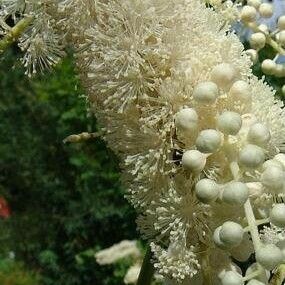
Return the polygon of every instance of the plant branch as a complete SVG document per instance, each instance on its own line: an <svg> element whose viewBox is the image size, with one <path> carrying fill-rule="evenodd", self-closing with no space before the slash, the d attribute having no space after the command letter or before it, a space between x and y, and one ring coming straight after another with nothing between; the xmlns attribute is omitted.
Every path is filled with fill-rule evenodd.
<svg viewBox="0 0 285 285"><path fill-rule="evenodd" d="M148 246L143 262L139 276L137 283L137 285L150 285L154 274L154 269L152 264L151 263L151 251L150 246Z"/></svg>
<svg viewBox="0 0 285 285"><path fill-rule="evenodd" d="M8 32L0 41L0 54L1 54L11 45L16 41L27 28L31 23L33 21L33 17L32 16L28 16L28 17L21 19L15 26L11 28Z"/></svg>

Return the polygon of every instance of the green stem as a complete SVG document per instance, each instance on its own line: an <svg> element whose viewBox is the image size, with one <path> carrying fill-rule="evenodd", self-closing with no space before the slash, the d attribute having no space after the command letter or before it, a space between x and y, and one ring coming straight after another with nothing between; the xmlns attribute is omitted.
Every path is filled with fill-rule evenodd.
<svg viewBox="0 0 285 285"><path fill-rule="evenodd" d="M151 250L149 246L148 246L143 262L139 276L137 283L137 285L150 285L154 274L154 269L152 264L151 263Z"/></svg>
<svg viewBox="0 0 285 285"><path fill-rule="evenodd" d="M1 54L12 44L16 41L27 28L31 23L33 21L33 17L29 16L20 20L15 26L11 28L5 36L1 39L0 44L0 54Z"/></svg>

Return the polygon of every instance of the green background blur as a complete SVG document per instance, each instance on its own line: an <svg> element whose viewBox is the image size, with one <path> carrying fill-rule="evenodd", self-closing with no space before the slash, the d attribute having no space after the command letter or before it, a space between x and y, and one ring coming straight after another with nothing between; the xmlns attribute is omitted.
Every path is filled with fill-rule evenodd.
<svg viewBox="0 0 285 285"><path fill-rule="evenodd" d="M94 253L98 250L109 246L124 239L136 239L135 213L123 197L123 190L119 181L119 165L115 156L100 139L76 144L63 144L63 139L69 135L87 131L96 132L96 119L86 111L88 106L74 69L72 57L68 57L51 73L31 79L27 78L16 51L11 49L1 58L0 67L0 196L5 197L11 209L11 217L7 219L0 219L0 285L33 285L37 284L50 285L120 285L128 265L128 260L115 265L100 266L95 262Z"/></svg>

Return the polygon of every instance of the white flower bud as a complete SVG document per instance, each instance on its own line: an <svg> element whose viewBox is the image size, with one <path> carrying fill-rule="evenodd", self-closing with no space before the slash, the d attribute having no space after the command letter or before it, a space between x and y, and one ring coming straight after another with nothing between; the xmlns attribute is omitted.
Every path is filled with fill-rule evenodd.
<svg viewBox="0 0 285 285"><path fill-rule="evenodd" d="M274 269L278 264L282 261L283 257L281 250L275 245L273 244L268 244L266 245L262 245L256 252L256 258L257 262L261 264L265 269L270 270Z"/></svg>
<svg viewBox="0 0 285 285"><path fill-rule="evenodd" d="M249 190L245 183L234 181L225 185L225 187L222 196L223 201L230 204L235 205L242 205L247 201L249 194Z"/></svg>
<svg viewBox="0 0 285 285"><path fill-rule="evenodd" d="M275 71L276 68L276 64L273 60L267 59L263 61L261 67L263 72L268 75L273 75Z"/></svg>
<svg viewBox="0 0 285 285"><path fill-rule="evenodd" d="M274 156L274 160L275 160L281 163L283 167L284 170L285 168L285 154L281 153L278 154Z"/></svg>
<svg viewBox="0 0 285 285"><path fill-rule="evenodd" d="M250 101L251 99L251 91L248 83L244 81L240 80L234 82L229 92L229 94L233 99L243 101Z"/></svg>
<svg viewBox="0 0 285 285"><path fill-rule="evenodd" d="M258 9L259 5L260 7L261 1L259 0L247 0L247 4L250 6L254 7L254 8Z"/></svg>
<svg viewBox="0 0 285 285"><path fill-rule="evenodd" d="M262 282L255 279L251 279L247 284L248 285L264 285L266 284Z"/></svg>
<svg viewBox="0 0 285 285"><path fill-rule="evenodd" d="M263 48L265 46L266 38L264 34L260 32L256 32L258 33L253 33L250 38L250 43L251 47L258 50Z"/></svg>
<svg viewBox="0 0 285 285"><path fill-rule="evenodd" d="M254 123L250 128L248 132L247 138L248 142L261 146L263 146L267 144L270 140L271 137L269 129L264 124L260 123Z"/></svg>
<svg viewBox="0 0 285 285"><path fill-rule="evenodd" d="M232 85L234 81L236 76L236 72L235 68L231 65L227 63L222 63L214 67L211 73L211 77L212 81L216 83L219 87L226 89L228 88Z"/></svg>
<svg viewBox="0 0 285 285"><path fill-rule="evenodd" d="M215 229L213 236L213 240L216 246L222 249L228 249L228 246L223 243L220 238L220 231L222 227L223 226L219 226L219 227Z"/></svg>
<svg viewBox="0 0 285 285"><path fill-rule="evenodd" d="M273 166L265 169L261 176L261 183L266 187L274 191L278 192L283 189L285 178L284 171L282 171L279 167L275 167Z"/></svg>
<svg viewBox="0 0 285 285"><path fill-rule="evenodd" d="M244 284L243 279L241 275L234 271L227 271L222 278L222 285L242 285Z"/></svg>
<svg viewBox="0 0 285 285"><path fill-rule="evenodd" d="M222 225L219 236L220 236L220 240L226 245L231 246L236 246L240 244L242 242L244 233L242 226L237 223L231 221L227 221Z"/></svg>
<svg viewBox="0 0 285 285"><path fill-rule="evenodd" d="M256 18L257 14L257 12L255 8L255 7L250 6L246 5L242 8L240 15L241 20L246 23L250 22L254 22Z"/></svg>
<svg viewBox="0 0 285 285"><path fill-rule="evenodd" d="M275 204L272 209L270 215L270 221L275 225L278 227L285 227L285 205L284 203L280 204L282 203L278 204Z"/></svg>
<svg viewBox="0 0 285 285"><path fill-rule="evenodd" d="M278 20L278 28L281 30L285 30L285 15L281 16L280 16Z"/></svg>
<svg viewBox="0 0 285 285"><path fill-rule="evenodd" d="M249 49L244 52L250 57L250 61L251 60L253 64L257 63L258 59L258 52L256 50L252 49Z"/></svg>
<svg viewBox="0 0 285 285"><path fill-rule="evenodd" d="M185 108L176 113L175 118L175 126L179 129L183 131L192 131L197 129L198 121L198 116L195 110L191 108Z"/></svg>
<svg viewBox="0 0 285 285"><path fill-rule="evenodd" d="M268 168L275 167L280 168L278 169L283 170L283 165L279 161L274 159L270 159L270 160L265 161L262 166L262 170L264 171Z"/></svg>
<svg viewBox="0 0 285 285"><path fill-rule="evenodd" d="M285 68L283 64L276 64L274 71L274 75L277 77L284 77L285 75Z"/></svg>
<svg viewBox="0 0 285 285"><path fill-rule="evenodd" d="M276 37L278 41L278 43L279 43L283 46L285 46L285 30L284 30L280 32L276 35Z"/></svg>
<svg viewBox="0 0 285 285"><path fill-rule="evenodd" d="M196 85L193 92L193 97L197 102L207 104L211 104L215 102L217 98L219 93L218 87L214 82L208 81L210 82L202 82Z"/></svg>
<svg viewBox="0 0 285 285"><path fill-rule="evenodd" d="M209 203L215 201L218 196L219 192L219 188L218 184L214 181L210 179L202 179L196 184L195 188L195 192L198 199L199 200L204 203Z"/></svg>
<svg viewBox="0 0 285 285"><path fill-rule="evenodd" d="M269 33L269 29L267 25L265 24L260 24L258 27L259 30L266 35L270 34Z"/></svg>
<svg viewBox="0 0 285 285"><path fill-rule="evenodd" d="M263 163L265 159L265 155L263 149L255 145L249 144L248 144L240 151L239 156L239 160L240 164L248 168L255 168L259 166Z"/></svg>
<svg viewBox="0 0 285 285"><path fill-rule="evenodd" d="M212 153L218 150L222 142L222 138L220 133L217 131L213 129L207 129L202 131L201 131L198 136L196 142L197 149L204 153Z"/></svg>
<svg viewBox="0 0 285 285"><path fill-rule="evenodd" d="M259 7L259 9L258 10L261 16L261 17L266 18L270 18L273 14L273 8L272 4L268 3L262 3Z"/></svg>
<svg viewBox="0 0 285 285"><path fill-rule="evenodd" d="M226 111L219 116L217 120L217 126L219 130L225 134L230 135L236 135L239 131L240 130L242 125L242 121L241 116L237 113L229 111Z"/></svg>
<svg viewBox="0 0 285 285"><path fill-rule="evenodd" d="M183 167L194 172L198 172L202 171L206 164L206 155L197 150L189 150L185 152L184 152L182 156L182 163Z"/></svg>

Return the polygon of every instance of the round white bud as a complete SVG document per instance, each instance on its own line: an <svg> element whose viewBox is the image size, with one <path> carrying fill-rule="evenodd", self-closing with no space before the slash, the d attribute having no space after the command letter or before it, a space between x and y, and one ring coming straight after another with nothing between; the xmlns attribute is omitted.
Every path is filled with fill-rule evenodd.
<svg viewBox="0 0 285 285"><path fill-rule="evenodd" d="M249 190L245 183L234 181L225 185L225 187L222 196L223 201L229 204L236 205L242 205L247 201L249 194Z"/></svg>
<svg viewBox="0 0 285 285"><path fill-rule="evenodd" d="M255 279L251 279L247 284L248 285L264 285L266 284L260 281Z"/></svg>
<svg viewBox="0 0 285 285"><path fill-rule="evenodd" d="M248 142L261 146L263 146L267 144L270 140L271 137L269 129L264 124L260 123L254 123L250 128L248 132L247 138Z"/></svg>
<svg viewBox="0 0 285 285"><path fill-rule="evenodd" d="M267 25L265 24L260 24L258 27L259 30L266 35L270 34L269 33L269 29Z"/></svg>
<svg viewBox="0 0 285 285"><path fill-rule="evenodd" d="M262 70L265 74L269 75L273 75L275 71L276 67L276 63L272 60L271 59L267 59L263 61L261 65Z"/></svg>
<svg viewBox="0 0 285 285"><path fill-rule="evenodd" d="M216 246L222 249L228 249L228 246L227 246L221 241L220 236L220 231L222 227L223 226L219 226L219 227L215 229L213 236L213 240Z"/></svg>
<svg viewBox="0 0 285 285"><path fill-rule="evenodd" d="M274 72L274 75L277 77L284 77L285 75L285 68L283 64L276 64Z"/></svg>
<svg viewBox="0 0 285 285"><path fill-rule="evenodd" d="M250 6L255 7L257 10L259 6L260 6L261 2L260 0L247 0L247 4Z"/></svg>
<svg viewBox="0 0 285 285"><path fill-rule="evenodd" d="M218 96L219 92L218 87L214 82L209 81L207 82L202 82L196 85L193 91L193 97L197 102L206 104L210 104L215 102Z"/></svg>
<svg viewBox="0 0 285 285"><path fill-rule="evenodd" d="M258 11L259 11L260 16L264 18L270 18L273 14L273 8L272 4L268 3L262 3L259 7Z"/></svg>
<svg viewBox="0 0 285 285"><path fill-rule="evenodd" d="M278 169L283 170L283 166L282 163L277 160L273 159L272 159L265 161L262 166L262 170L264 171L268 168L275 167L280 168Z"/></svg>
<svg viewBox="0 0 285 285"><path fill-rule="evenodd" d="M234 82L229 91L229 95L234 98L232 99L243 101L249 101L251 98L251 91L248 83L244 81L240 80L239 80L235 82Z"/></svg>
<svg viewBox="0 0 285 285"><path fill-rule="evenodd" d="M285 46L285 30L284 30L280 32L279 32L276 37L277 37L278 43L279 43L283 46Z"/></svg>
<svg viewBox="0 0 285 285"><path fill-rule="evenodd" d="M273 244L268 244L260 247L256 252L256 261L262 265L265 269L270 270L274 269L278 264L282 261L283 257L281 250L275 245Z"/></svg>
<svg viewBox="0 0 285 285"><path fill-rule="evenodd" d="M277 167L271 166L273 167L267 167L262 174L260 180L263 185L269 189L278 192L283 189L285 178L284 171L278 167Z"/></svg>
<svg viewBox="0 0 285 285"><path fill-rule="evenodd" d="M258 33L253 33L250 38L250 43L251 47L257 50L261 49L265 46L266 40L266 38L264 34L260 32L256 32Z"/></svg>
<svg viewBox="0 0 285 285"><path fill-rule="evenodd" d="M212 153L218 150L222 142L222 138L220 133L217 131L213 129L207 129L202 131L201 131L198 136L196 142L197 149L204 153Z"/></svg>
<svg viewBox="0 0 285 285"><path fill-rule="evenodd" d="M263 149L255 145L249 144L248 143L239 153L239 161L242 166L249 168L255 168L259 166L263 163L265 159L265 155Z"/></svg>
<svg viewBox="0 0 285 285"><path fill-rule="evenodd" d="M197 150L189 150L185 152L184 152L182 156L182 163L183 167L191 171L195 172L199 172L203 170L206 164L206 155Z"/></svg>
<svg viewBox="0 0 285 285"><path fill-rule="evenodd" d="M195 188L195 192L198 199L199 200L204 203L209 203L215 201L218 196L219 192L219 188L218 184L214 181L210 179L202 179L196 184Z"/></svg>
<svg viewBox="0 0 285 285"><path fill-rule="evenodd" d="M221 281L222 283L222 285L242 285L244 284L243 279L241 275L234 271L227 271L223 276Z"/></svg>
<svg viewBox="0 0 285 285"><path fill-rule="evenodd" d="M220 115L217 120L217 126L219 130L225 134L230 135L236 135L239 131L240 130L242 125L242 121L241 116L237 113L229 111L226 111Z"/></svg>
<svg viewBox="0 0 285 285"><path fill-rule="evenodd" d="M281 30L285 30L285 15L284 15L280 17L279 16L278 23L278 28Z"/></svg>
<svg viewBox="0 0 285 285"><path fill-rule="evenodd" d="M283 228L284 226L285 228L285 205L284 203L280 204L275 204L272 209L270 215L270 220L275 226Z"/></svg>
<svg viewBox="0 0 285 285"><path fill-rule="evenodd" d="M256 8L251 6L245 5L242 9L240 15L241 20L246 23L250 22L254 22L256 18L257 14Z"/></svg>
<svg viewBox="0 0 285 285"><path fill-rule="evenodd" d="M192 131L197 129L198 121L198 116L195 110L191 108L185 108L176 113L175 118L175 126L179 129L185 131Z"/></svg>
<svg viewBox="0 0 285 285"><path fill-rule="evenodd" d="M235 246L239 245L242 241L243 239L244 231L241 225L237 223L231 221L227 221L222 225L219 236L220 236L220 240L226 245L231 246Z"/></svg>
<svg viewBox="0 0 285 285"><path fill-rule="evenodd" d="M275 160L281 163L284 169L285 169L285 154L281 153L278 154L274 156L274 160Z"/></svg>
<svg viewBox="0 0 285 285"><path fill-rule="evenodd" d="M236 71L234 67L230 64L226 63L222 63L214 67L211 73L211 77L212 81L216 83L219 87L226 89L230 87L235 80L236 75Z"/></svg>
<svg viewBox="0 0 285 285"><path fill-rule="evenodd" d="M251 60L253 64L257 63L258 59L258 52L256 50L252 49L249 49L244 52L250 57L250 61Z"/></svg>

